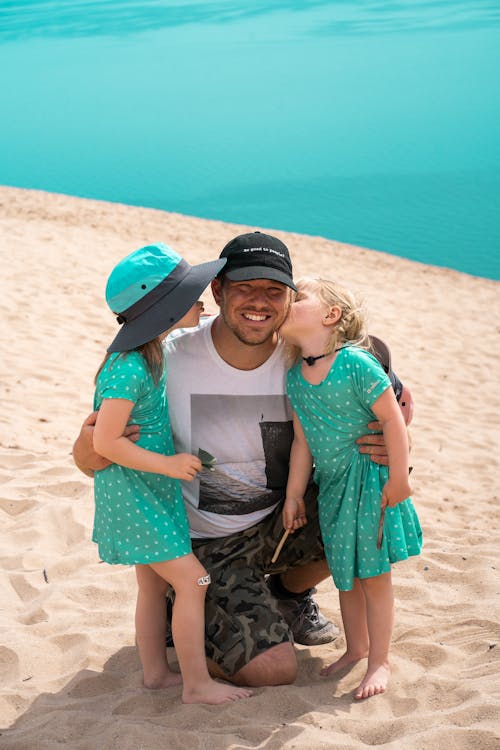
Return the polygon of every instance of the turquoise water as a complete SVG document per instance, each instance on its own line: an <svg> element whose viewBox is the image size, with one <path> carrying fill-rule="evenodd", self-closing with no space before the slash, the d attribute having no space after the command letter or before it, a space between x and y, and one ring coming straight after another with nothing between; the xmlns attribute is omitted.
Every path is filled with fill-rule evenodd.
<svg viewBox="0 0 500 750"><path fill-rule="evenodd" d="M500 279L500 6L496 0L396 2L272 2L225 0L218 2L106 2L26 2L0 2L0 183L152 207L210 218L324 236L491 278Z"/></svg>

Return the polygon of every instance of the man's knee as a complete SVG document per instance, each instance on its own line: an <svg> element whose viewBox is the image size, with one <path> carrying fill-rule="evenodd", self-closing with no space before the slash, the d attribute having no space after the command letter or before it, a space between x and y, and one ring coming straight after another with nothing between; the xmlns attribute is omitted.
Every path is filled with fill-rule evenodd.
<svg viewBox="0 0 500 750"><path fill-rule="evenodd" d="M252 660L233 675L225 678L236 684L254 687L284 685L293 683L297 676L297 662L294 648L291 643L287 642L272 647L256 656Z"/></svg>

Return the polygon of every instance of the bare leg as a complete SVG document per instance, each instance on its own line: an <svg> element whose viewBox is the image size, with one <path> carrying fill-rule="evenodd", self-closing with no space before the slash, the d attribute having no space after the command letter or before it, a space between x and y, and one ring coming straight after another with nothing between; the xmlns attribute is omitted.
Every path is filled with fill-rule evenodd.
<svg viewBox="0 0 500 750"><path fill-rule="evenodd" d="M339 591L339 599L346 641L346 651L339 659L321 670L320 675L326 676L335 673L367 656L369 651L369 639L367 623L365 594L359 579L354 579L353 589L349 591Z"/></svg>
<svg viewBox="0 0 500 750"><path fill-rule="evenodd" d="M390 572L371 578L361 579L361 583L366 600L367 621L370 645L368 657L368 666L365 676L355 692L355 698L360 699L367 698L385 691L390 673L389 656L389 651L393 628L394 610L394 601L391 577Z"/></svg>
<svg viewBox="0 0 500 750"><path fill-rule="evenodd" d="M183 683L180 673L170 671L167 659L165 644L165 628L166 618L165 595L168 584L147 565L136 565L136 574L138 585L138 591L135 620L136 628L136 640L143 671L144 686L152 689L169 687Z"/></svg>
<svg viewBox="0 0 500 750"><path fill-rule="evenodd" d="M220 677L237 685L246 685L252 687L272 686L289 684L293 683L297 675L297 664L295 652L292 643L286 642L274 646L256 656L233 675L227 675L215 662L209 661L210 672L215 676Z"/></svg>
<svg viewBox="0 0 500 750"><path fill-rule="evenodd" d="M301 593L315 586L324 580L330 577L330 572L326 560L321 560L304 564L306 565L291 568L280 576L283 585L290 593Z"/></svg>
<svg viewBox="0 0 500 750"><path fill-rule="evenodd" d="M206 585L199 585L197 580L206 575L206 571L194 555L190 554L167 562L151 564L151 568L171 584L175 591L175 598L172 619L172 631L184 685L182 698L184 703L201 703L218 704L247 697L252 694L249 690L216 682L209 676L204 647L204 610Z"/></svg>

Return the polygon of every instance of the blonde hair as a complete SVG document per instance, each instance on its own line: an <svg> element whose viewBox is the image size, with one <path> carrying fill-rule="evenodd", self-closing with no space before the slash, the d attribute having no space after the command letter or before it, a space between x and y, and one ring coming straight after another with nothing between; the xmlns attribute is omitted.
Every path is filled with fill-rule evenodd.
<svg viewBox="0 0 500 750"><path fill-rule="evenodd" d="M343 344L355 345L370 351L371 347L370 340L367 332L365 311L361 301L349 290L330 280L319 277L304 277L295 282L299 293L303 290L310 292L329 308L336 306L341 309L341 316L339 320L331 329L331 336L324 353L329 354ZM295 362L299 357L299 347L289 347L290 358Z"/></svg>
<svg viewBox="0 0 500 750"><path fill-rule="evenodd" d="M132 350L140 353L144 359L155 383L158 384L163 371L163 350L160 340L156 338ZM112 353L107 353L100 365L93 382L97 383L98 377L104 366L110 357ZM127 351L120 353L119 357L126 357L130 352Z"/></svg>

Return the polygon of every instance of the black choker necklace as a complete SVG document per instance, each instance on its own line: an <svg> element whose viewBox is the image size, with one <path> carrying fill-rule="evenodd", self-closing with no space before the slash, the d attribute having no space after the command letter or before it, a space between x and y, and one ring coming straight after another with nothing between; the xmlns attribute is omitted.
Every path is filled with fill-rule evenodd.
<svg viewBox="0 0 500 750"><path fill-rule="evenodd" d="M316 361L327 356L327 352L326 354L319 355L315 357L311 356L306 357L302 357L302 360L304 360L308 366L312 366L315 362Z"/></svg>
<svg viewBox="0 0 500 750"><path fill-rule="evenodd" d="M311 356L306 357L302 357L302 360L305 361L308 366L312 366L315 362L316 361L325 357L332 353L335 353L339 351L345 347L341 346L337 348L332 352L322 354L315 357Z"/></svg>

